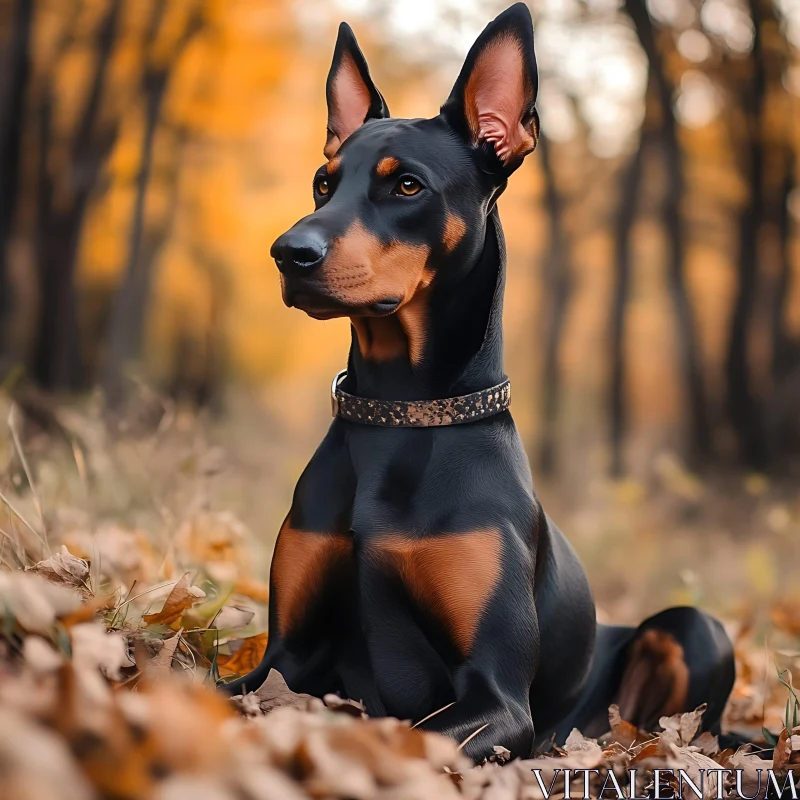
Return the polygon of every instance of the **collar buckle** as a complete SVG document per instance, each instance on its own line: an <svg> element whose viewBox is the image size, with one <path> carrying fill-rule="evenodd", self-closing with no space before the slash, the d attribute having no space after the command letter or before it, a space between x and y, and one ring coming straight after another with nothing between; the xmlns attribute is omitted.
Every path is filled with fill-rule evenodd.
<svg viewBox="0 0 800 800"><path fill-rule="evenodd" d="M339 414L340 402L338 394L338 386L347 374L347 370L345 368L335 375L331 384L331 395L330 393L332 415L335 419Z"/></svg>

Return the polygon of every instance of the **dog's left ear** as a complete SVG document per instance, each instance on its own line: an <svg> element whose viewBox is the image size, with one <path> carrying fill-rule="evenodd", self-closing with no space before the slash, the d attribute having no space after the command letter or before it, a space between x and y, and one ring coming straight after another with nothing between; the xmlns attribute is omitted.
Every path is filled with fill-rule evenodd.
<svg viewBox="0 0 800 800"><path fill-rule="evenodd" d="M390 114L386 102L370 77L368 66L349 24L342 22L339 28L333 59L326 83L326 94L328 109L327 138L323 153L329 159L333 157L343 142L368 119L388 118Z"/></svg>
<svg viewBox="0 0 800 800"><path fill-rule="evenodd" d="M534 50L533 27L530 12L524 3L517 3L501 14L486 27L472 46L450 95L441 110L450 125L472 145L487 151L488 160L508 175L521 164L523 158L535 148L539 133L539 122L535 104L538 88L538 74Z"/></svg>

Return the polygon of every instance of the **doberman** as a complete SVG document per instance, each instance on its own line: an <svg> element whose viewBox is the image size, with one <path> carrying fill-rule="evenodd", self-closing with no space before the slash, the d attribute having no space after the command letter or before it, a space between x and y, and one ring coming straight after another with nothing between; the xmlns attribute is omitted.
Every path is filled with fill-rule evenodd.
<svg viewBox="0 0 800 800"><path fill-rule="evenodd" d="M369 713L411 719L462 742L473 734L464 751L478 761L500 744L523 758L553 735L562 741L574 725L595 736L606 730L608 704L618 702L623 718L651 731L660 717L708 703L703 726L716 731L735 675L731 644L718 621L693 608L671 608L634 627L598 625L585 572L570 544L544 512L534 492L529 465L508 407L509 386L503 370L502 307L506 258L496 204L510 176L535 147L540 130L535 105L538 80L530 13L521 2L498 16L478 37L440 114L430 119L392 119L349 26L341 24L326 88L328 111L326 159L313 180L315 211L278 238L270 251L278 264L284 302L319 320L347 316L353 325L347 372L337 376L333 391L335 420L297 484L291 509L279 533L271 569L270 636L263 662L252 673L223 687L232 694L258 687L274 667L293 690L319 696L333 692L364 701Z"/></svg>

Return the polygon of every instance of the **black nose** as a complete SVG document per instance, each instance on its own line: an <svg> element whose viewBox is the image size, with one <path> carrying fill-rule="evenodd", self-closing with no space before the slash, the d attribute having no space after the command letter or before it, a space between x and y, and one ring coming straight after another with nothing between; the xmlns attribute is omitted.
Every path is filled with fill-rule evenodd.
<svg viewBox="0 0 800 800"><path fill-rule="evenodd" d="M275 260L279 270L283 273L294 272L305 273L310 272L321 264L327 251L327 242L320 234L312 230L302 231L291 230L278 238L272 246L270 253Z"/></svg>

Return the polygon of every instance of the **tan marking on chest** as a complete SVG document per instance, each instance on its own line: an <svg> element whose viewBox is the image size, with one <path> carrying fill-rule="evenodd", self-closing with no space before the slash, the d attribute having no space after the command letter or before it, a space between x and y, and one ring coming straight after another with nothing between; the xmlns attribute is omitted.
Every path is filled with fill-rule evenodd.
<svg viewBox="0 0 800 800"><path fill-rule="evenodd" d="M363 357L368 361L383 362L407 356L411 363L416 366L421 362L427 337L428 292L424 289L420 289L409 302L400 307L395 314L385 317L352 317L351 322L356 333L359 349Z"/></svg>
<svg viewBox="0 0 800 800"><path fill-rule="evenodd" d="M273 584L276 615L280 634L285 636L303 622L307 609L317 599L332 568L344 560L352 557L352 539L348 534L328 533L316 533L295 529L284 523L277 540L271 568L271 579Z"/></svg>
<svg viewBox="0 0 800 800"><path fill-rule="evenodd" d="M403 332L397 316L385 317L387 318L352 317L351 322L356 333L359 349L365 360L376 362L384 362L402 357L406 351L406 344Z"/></svg>
<svg viewBox="0 0 800 800"><path fill-rule="evenodd" d="M501 540L499 531L492 529L417 539L397 534L382 536L370 545L401 578L409 592L420 605L439 619L449 632L462 655L466 657L471 649L480 619L501 574Z"/></svg>

